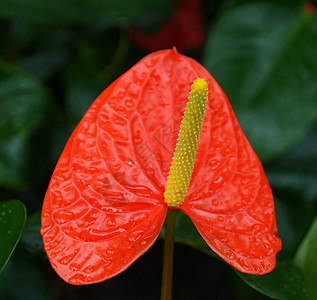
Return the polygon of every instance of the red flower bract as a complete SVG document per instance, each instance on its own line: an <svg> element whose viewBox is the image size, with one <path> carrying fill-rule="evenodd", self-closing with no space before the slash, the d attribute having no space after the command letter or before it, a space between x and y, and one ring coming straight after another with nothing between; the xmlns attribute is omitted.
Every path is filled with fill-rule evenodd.
<svg viewBox="0 0 317 300"><path fill-rule="evenodd" d="M148 55L108 87L93 103L71 136L56 166L44 200L42 215L42 233L46 252L53 267L64 280L75 285L95 283L108 279L123 271L150 248L160 233L168 208L163 195L180 125L193 81L198 77L206 79L209 91L206 111L192 177L187 196L179 209L191 218L196 227L209 246L228 263L240 271L253 274L263 274L271 271L275 266L275 255L281 248L281 242L277 235L273 197L261 164L242 131L223 91L209 73L197 62L180 54L175 50L165 50Z"/></svg>

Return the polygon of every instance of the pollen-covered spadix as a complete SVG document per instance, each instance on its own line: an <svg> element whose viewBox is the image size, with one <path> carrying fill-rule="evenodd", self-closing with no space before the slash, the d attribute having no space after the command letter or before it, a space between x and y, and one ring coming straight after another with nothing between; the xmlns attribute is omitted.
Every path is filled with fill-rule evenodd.
<svg viewBox="0 0 317 300"><path fill-rule="evenodd" d="M190 182L194 166L199 140L200 135L204 118L207 99L208 86L205 80L198 77L193 83L188 101L181 124L176 147L172 160L168 178L166 184L164 195L166 204L172 207L177 207L182 204L186 196Z"/></svg>

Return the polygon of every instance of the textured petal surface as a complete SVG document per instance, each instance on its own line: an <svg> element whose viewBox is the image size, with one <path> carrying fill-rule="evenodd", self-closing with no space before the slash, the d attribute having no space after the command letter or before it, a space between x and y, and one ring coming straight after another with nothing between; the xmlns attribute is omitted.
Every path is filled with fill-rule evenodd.
<svg viewBox="0 0 317 300"><path fill-rule="evenodd" d="M276 254L281 248L281 242L277 234L277 230L273 196L260 161L247 140L238 123L226 96L217 83L206 71L199 70L199 74L208 82L209 92L206 112L191 183L186 198L180 209L189 216L209 246L223 259L240 271L252 274L264 274L274 270ZM201 65L195 68L202 69Z"/></svg>
<svg viewBox="0 0 317 300"><path fill-rule="evenodd" d="M115 275L125 269L151 246L158 236L164 221L167 207L163 199L164 187L169 165L164 157L166 150L159 146L160 133L155 133L173 112L165 113L172 104L173 94L169 76L163 71L165 64L165 57L174 53L168 52L168 55L156 54L146 58L122 76L101 94L89 109L71 136L58 162L47 191L42 210L42 233L46 252L54 269L66 281L73 284L84 284L102 281ZM169 140L164 147L169 147ZM173 62L170 58L169 63Z"/></svg>
<svg viewBox="0 0 317 300"><path fill-rule="evenodd" d="M189 216L212 249L233 266L244 272L259 274L271 271L275 264L275 254L280 248L280 240L275 236L276 229L273 198L261 165L241 130L224 94L210 74L197 62L179 54L174 49L154 53L146 57L118 79L101 94L89 109L71 136L58 162L47 191L42 210L42 233L46 252L54 269L67 282L78 285L99 282L112 277L124 270L154 243L163 225L167 208L163 197L164 189L182 118L193 81L199 76L208 82L209 90L206 114L189 191L181 209Z"/></svg>

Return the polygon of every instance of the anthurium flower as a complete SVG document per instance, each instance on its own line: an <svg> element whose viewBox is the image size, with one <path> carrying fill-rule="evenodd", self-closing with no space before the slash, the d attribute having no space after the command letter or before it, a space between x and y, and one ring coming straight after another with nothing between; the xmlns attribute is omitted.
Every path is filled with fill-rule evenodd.
<svg viewBox="0 0 317 300"><path fill-rule="evenodd" d="M53 173L43 204L41 232L48 257L54 269L66 282L77 285L95 283L112 277L126 269L155 242L163 225L168 209L178 209L190 218L210 248L229 264L242 272L253 274L266 274L275 267L275 255L281 248L281 242L277 234L273 196L261 164L242 131L225 94L207 70L195 61L180 54L175 50L165 50L148 55L108 87L93 103L69 139ZM185 161L187 167L177 167Z"/></svg>

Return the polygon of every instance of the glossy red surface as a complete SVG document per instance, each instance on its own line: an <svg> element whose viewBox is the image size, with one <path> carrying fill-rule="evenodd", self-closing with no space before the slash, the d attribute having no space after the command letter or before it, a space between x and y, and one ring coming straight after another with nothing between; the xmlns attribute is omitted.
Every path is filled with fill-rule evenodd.
<svg viewBox="0 0 317 300"><path fill-rule="evenodd" d="M190 217L209 246L228 263L243 272L254 274L265 274L275 267L275 255L281 248L281 242L277 235L273 197L261 164L241 130L225 95L214 79L199 63L172 50L164 50L147 56L119 78L96 99L72 134L57 164L45 197L42 213L42 233L45 250L54 269L67 282L75 285L95 283L108 279L123 271L148 249L157 238L164 223L167 207L163 197L164 189L182 117L193 81L198 77L204 78L208 84L209 92L206 113L189 190L184 202L179 208Z"/></svg>

